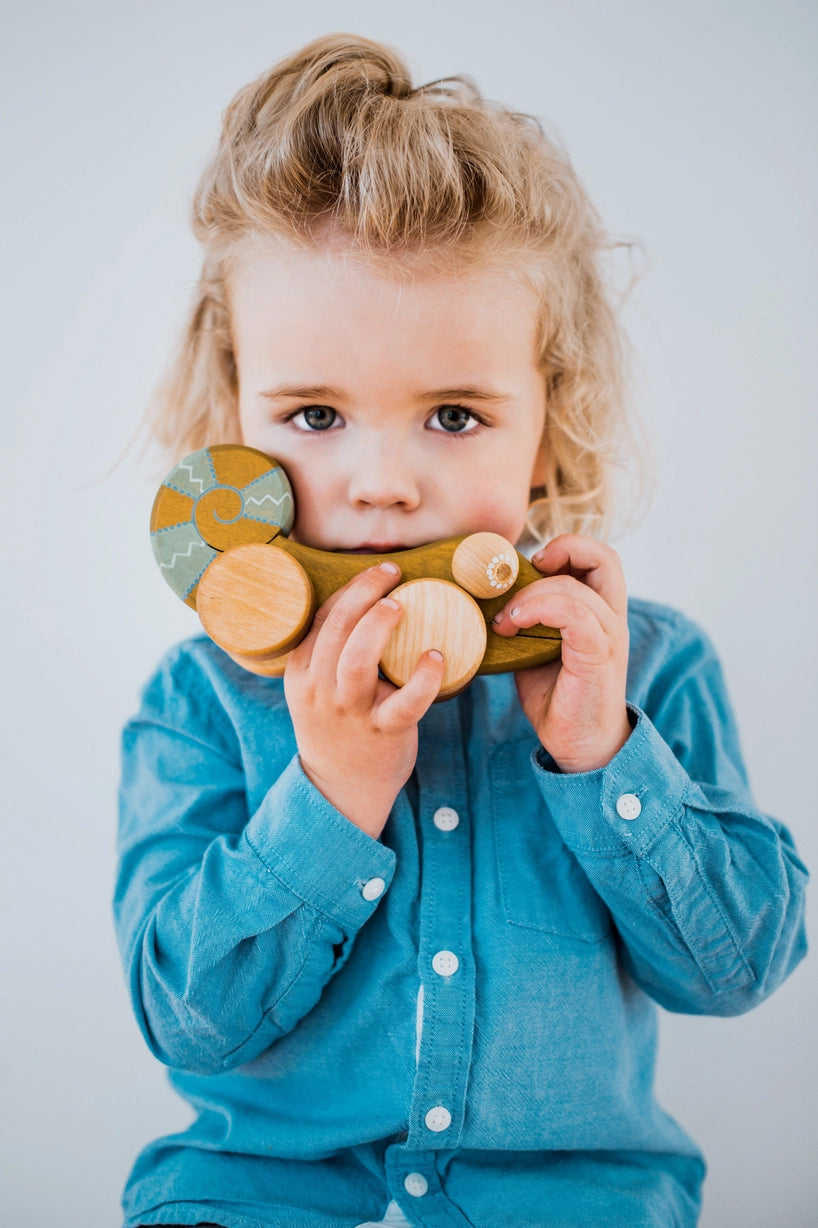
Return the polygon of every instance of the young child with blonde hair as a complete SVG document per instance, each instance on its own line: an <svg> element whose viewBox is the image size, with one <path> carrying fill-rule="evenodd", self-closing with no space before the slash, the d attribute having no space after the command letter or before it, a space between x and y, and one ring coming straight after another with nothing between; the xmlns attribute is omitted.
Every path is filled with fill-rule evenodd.
<svg viewBox="0 0 818 1228"><path fill-rule="evenodd" d="M197 1116L188 1129L147 1146L125 1189L125 1225L351 1228L374 1224L664 1228L696 1224L704 1166L698 1148L653 1099L657 1003L672 1011L724 1015L745 1012L772 992L803 955L803 869L787 831L752 805L719 666L707 638L680 613L627 596L619 558L602 540L623 421L620 337L598 267L607 239L567 159L531 119L485 101L470 82L456 78L416 88L394 52L361 38L331 36L314 42L241 91L226 111L220 145L195 197L194 224L206 258L185 340L163 394L157 432L175 457L212 443L243 442L280 460L295 489L295 540L324 550L387 553L478 530L541 543L532 560L542 577L509 600L493 627L503 637L539 623L561 630L561 660L516 673L477 677L458 697L435 704L445 662L431 649L401 689L382 678L377 663L402 611L389 594L401 577L394 563L371 566L325 603L279 679L250 675L204 636L167 655L125 732L116 920L135 1011L145 1039Z"/></svg>

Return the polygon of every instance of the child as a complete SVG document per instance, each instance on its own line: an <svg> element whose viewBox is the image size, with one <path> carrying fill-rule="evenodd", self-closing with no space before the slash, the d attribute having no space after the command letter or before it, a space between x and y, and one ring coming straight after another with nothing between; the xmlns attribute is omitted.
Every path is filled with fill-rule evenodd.
<svg viewBox="0 0 818 1228"><path fill-rule="evenodd" d="M444 661L432 650L399 691L378 675L378 658L401 613L389 596L398 568L374 565L328 602L278 680L247 673L204 637L168 654L125 732L117 922L135 1010L145 1038L197 1115L189 1130L149 1145L136 1163L124 1196L126 1226L213 1223L229 1228L352 1228L361 1224L596 1227L695 1225L704 1166L697 1148L652 1098L657 1003L673 1011L727 1015L747 1010L770 994L804 954L802 900L806 875L785 829L752 807L718 664L705 637L677 612L627 597L618 556L579 529L599 529L610 508L609 474L620 417L619 340L596 265L605 238L569 164L530 120L484 102L469 83L455 80L415 89L394 53L365 40L331 36L310 45L240 93L226 113L221 144L196 196L195 228L207 251L198 298L158 425L175 458L208 443L243 441L281 460L294 486L297 540L328 550L388 552L479 529L551 540L532 557L543 577L507 603L494 628L501 636L540 622L562 630L562 660L542 668L476 679L457 698L434 705Z"/></svg>

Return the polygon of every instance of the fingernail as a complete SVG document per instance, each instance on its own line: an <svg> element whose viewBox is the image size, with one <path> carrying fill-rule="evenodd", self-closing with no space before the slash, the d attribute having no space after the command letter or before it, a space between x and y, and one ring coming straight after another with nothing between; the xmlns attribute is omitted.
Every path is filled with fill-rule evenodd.
<svg viewBox="0 0 818 1228"><path fill-rule="evenodd" d="M396 575L400 574L400 568L394 562L386 561L378 565L379 569L390 575Z"/></svg>
<svg viewBox="0 0 818 1228"><path fill-rule="evenodd" d="M501 611L495 615L492 620L492 624L498 624L502 621L503 615L503 611Z"/></svg>
<svg viewBox="0 0 818 1228"><path fill-rule="evenodd" d="M518 616L521 612L520 607L514 607L509 613L510 617L514 618Z"/></svg>
<svg viewBox="0 0 818 1228"><path fill-rule="evenodd" d="M536 562L540 561L544 553L544 549L540 549L534 553L531 557L531 562Z"/></svg>
<svg viewBox="0 0 818 1228"><path fill-rule="evenodd" d="M438 649L432 649L428 651L428 655L434 659L439 661L443 661L443 655Z"/></svg>
<svg viewBox="0 0 818 1228"><path fill-rule="evenodd" d="M401 609L400 604L395 600L389 597L387 597L380 600L379 604L381 604L391 609Z"/></svg>

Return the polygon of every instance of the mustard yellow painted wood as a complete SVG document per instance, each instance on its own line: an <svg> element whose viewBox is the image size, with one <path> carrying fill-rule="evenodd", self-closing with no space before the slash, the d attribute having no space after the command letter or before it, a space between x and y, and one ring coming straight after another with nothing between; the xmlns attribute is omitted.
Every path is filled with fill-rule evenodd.
<svg viewBox="0 0 818 1228"><path fill-rule="evenodd" d="M453 578L467 592L477 598L490 598L506 592L516 579L519 569L518 555L513 545L500 535L482 531L464 538L454 551L451 566Z"/></svg>
<svg viewBox="0 0 818 1228"><path fill-rule="evenodd" d="M308 631L315 609L358 573L389 559L401 568L403 582L392 595L411 582L426 580L444 581L457 592L464 591L453 583L451 562L456 550L468 538L453 538L419 548L382 555L360 554L333 554L311 548L279 535L270 544L248 544L231 548L212 562L198 585L197 607L204 630L244 668L265 676L279 676L285 667L281 659ZM481 624L469 649L464 643L465 628L458 628L451 615L442 621L447 633L425 647L439 647L447 663L442 696L462 690L467 660L477 659L473 672L496 673L542 664L559 657L561 640L556 630L536 625L510 638L496 635L490 621L517 590L540 575L523 556L518 556L518 576L509 590L489 599L469 599L470 607L480 615ZM381 664L385 674L400 686L412 672L420 652L415 653L418 634L422 638L435 623L433 610L426 617L414 596ZM435 587L417 590L432 595L437 591ZM462 608L450 599L451 609Z"/></svg>
<svg viewBox="0 0 818 1228"><path fill-rule="evenodd" d="M291 554L301 562L313 582L316 605L320 605L334 592L366 568L387 560L395 562L400 568L403 583L411 579L432 578L453 581L451 563L455 550L466 537L455 537L409 550L376 555L332 553L316 550L279 535L270 544L270 549L279 549ZM522 554L516 551L519 570L516 580L506 592L495 597L477 600L487 628L486 649L478 673L506 672L546 663L559 657L562 648L559 630L539 625L521 630L513 637L501 637L491 629L491 620L506 604L514 593L541 578L540 574Z"/></svg>
<svg viewBox="0 0 818 1228"><path fill-rule="evenodd" d="M197 608L205 631L243 667L265 676L279 676L284 666L271 664L301 641L309 628L315 609L362 570L390 559L401 568L403 582L431 579L453 582L451 561L457 547L466 539L454 538L410 550L381 555L363 554L334 554L317 550L279 535L266 545L250 544L234 547L213 559L197 589ZM491 620L517 590L539 578L539 572L519 554L517 579L505 593L476 601L483 623L478 673L504 672L546 663L560 656L561 642L558 630L537 625L512 637L501 637L492 630ZM457 634L451 643L440 647L445 656L461 657ZM408 676L415 664L399 666L392 657L391 671ZM395 632L404 643L412 640L405 626ZM289 568L284 560L301 567ZM453 683L451 693L461 689Z"/></svg>
<svg viewBox="0 0 818 1228"><path fill-rule="evenodd" d="M312 584L305 570L293 556L266 544L250 543L234 547L217 557L209 566L198 585L197 610L204 629L228 653L239 656L245 661L261 664L284 653L300 641L310 625L316 607Z"/></svg>
<svg viewBox="0 0 818 1228"><path fill-rule="evenodd" d="M406 683L424 652L437 647L444 655L444 672L438 698L447 698L461 691L476 674L485 652L487 630L482 613L474 599L455 583L437 579L422 578L408 581L396 587L389 595L404 608L403 617L388 642L380 661L381 670L388 679L400 687Z"/></svg>

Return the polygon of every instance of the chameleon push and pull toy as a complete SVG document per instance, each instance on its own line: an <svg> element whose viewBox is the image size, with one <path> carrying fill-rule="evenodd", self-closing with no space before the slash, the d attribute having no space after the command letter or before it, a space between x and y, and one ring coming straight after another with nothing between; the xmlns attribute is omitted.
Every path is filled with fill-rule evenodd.
<svg viewBox="0 0 818 1228"><path fill-rule="evenodd" d="M389 595L404 607L404 614L388 643L380 663L383 674L399 687L406 682L423 652L434 647L444 653L445 669L439 698L446 698L461 691L476 673L497 673L543 664L560 656L560 632L538 625L504 638L492 631L491 620L512 594L541 575L507 540L494 533L478 533L387 554L330 553L300 544L288 536L296 517L292 489L281 464L258 450L238 445L214 445L191 454L174 467L156 494L151 517L152 546L160 571L176 594L197 611L205 632L239 664L255 674L271 676L283 673L287 653L306 635L317 607L358 573L389 559L399 564L403 580Z"/></svg>

